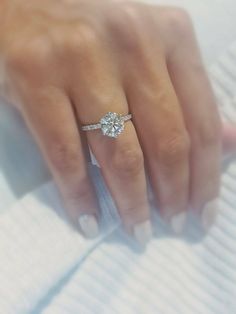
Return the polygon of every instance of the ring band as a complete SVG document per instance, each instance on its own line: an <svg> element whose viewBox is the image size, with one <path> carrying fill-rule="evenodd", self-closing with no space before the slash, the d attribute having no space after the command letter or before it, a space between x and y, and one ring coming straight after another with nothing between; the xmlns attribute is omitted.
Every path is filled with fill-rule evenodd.
<svg viewBox="0 0 236 314"><path fill-rule="evenodd" d="M132 118L132 114L123 115L113 112L109 112L103 116L100 120L100 122L95 124L83 125L82 128L83 131L89 131L94 130L101 129L104 136L105 135L110 137L117 138L124 130L124 123Z"/></svg>

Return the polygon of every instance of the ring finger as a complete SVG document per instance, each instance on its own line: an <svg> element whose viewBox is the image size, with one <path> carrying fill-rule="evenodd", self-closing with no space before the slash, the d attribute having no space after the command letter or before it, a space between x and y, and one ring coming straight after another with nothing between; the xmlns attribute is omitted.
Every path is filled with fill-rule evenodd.
<svg viewBox="0 0 236 314"><path fill-rule="evenodd" d="M114 139L103 135L101 130L93 130L87 132L87 139L90 147L101 168L102 173L119 211L122 220L128 232L133 234L141 244L145 244L151 236L151 228L149 208L147 197L146 184L143 155L134 126L131 121L125 122L125 128L124 132ZM71 90L72 97L77 109L79 119L82 125L98 123L101 118L108 112L116 112L123 115L127 114L129 110L126 98L117 79L117 74L109 63L109 58L105 58L100 49L98 47L90 51L90 56L87 58L89 65L86 62L80 63L78 71L79 77L77 81L81 82ZM92 55L92 51L96 51L96 54ZM93 86L92 90L89 86Z"/></svg>

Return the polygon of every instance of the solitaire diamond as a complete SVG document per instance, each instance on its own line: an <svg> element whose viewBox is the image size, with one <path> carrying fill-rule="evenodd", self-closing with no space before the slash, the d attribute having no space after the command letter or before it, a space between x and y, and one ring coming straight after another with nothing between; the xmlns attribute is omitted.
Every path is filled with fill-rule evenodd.
<svg viewBox="0 0 236 314"><path fill-rule="evenodd" d="M104 116L102 117L99 123L93 124L82 125L82 127L81 127L83 131L90 131L100 129L104 135L114 138L117 138L119 134L121 134L124 130L124 123L129 120L132 119L132 114L121 115L114 112L109 112Z"/></svg>
<svg viewBox="0 0 236 314"><path fill-rule="evenodd" d="M100 121L101 129L104 135L115 138L119 137L117 136L122 133L124 129L124 120L122 116L122 115L113 112L109 112L103 117L102 117Z"/></svg>

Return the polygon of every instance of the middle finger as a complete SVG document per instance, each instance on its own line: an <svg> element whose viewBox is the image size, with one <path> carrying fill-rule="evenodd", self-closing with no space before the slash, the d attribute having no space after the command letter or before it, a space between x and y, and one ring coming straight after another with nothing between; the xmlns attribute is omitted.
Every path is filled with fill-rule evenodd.
<svg viewBox="0 0 236 314"><path fill-rule="evenodd" d="M169 77L164 57L150 54L153 50L147 45L139 55L139 59L135 66L131 66L132 70L125 74L125 82L128 100L133 112L133 120L141 143L154 192L156 195L163 217L170 222L175 232L180 233L184 226L186 219L186 214L189 198L189 149L190 143L181 108ZM129 64L136 61L128 58Z"/></svg>

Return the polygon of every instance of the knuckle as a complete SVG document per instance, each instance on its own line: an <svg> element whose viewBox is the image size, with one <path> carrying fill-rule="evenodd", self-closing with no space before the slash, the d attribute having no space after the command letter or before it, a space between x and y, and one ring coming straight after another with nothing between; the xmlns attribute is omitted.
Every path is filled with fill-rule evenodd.
<svg viewBox="0 0 236 314"><path fill-rule="evenodd" d="M44 36L41 37L39 36L28 41L11 45L11 46L7 55L7 67L11 70L16 71L20 73L34 73L35 76L35 70L40 70L45 67L49 60L51 54L50 53L51 48L48 39Z"/></svg>
<svg viewBox="0 0 236 314"><path fill-rule="evenodd" d="M164 141L160 146L160 153L159 151L160 158L160 162L168 168L168 167L172 167L186 160L188 157L190 149L190 141L189 136L185 134L186 135L175 135Z"/></svg>
<svg viewBox="0 0 236 314"><path fill-rule="evenodd" d="M190 35L192 28L192 23L191 18L186 10L185 10L181 8L172 8L168 10L168 14L166 14L166 22L169 29L170 33L177 35L177 36L182 38Z"/></svg>
<svg viewBox="0 0 236 314"><path fill-rule="evenodd" d="M111 12L110 16L108 17L109 21L108 20L109 27L112 37L116 38L117 43L118 43L120 48L124 49L126 51L131 52L135 51L140 47L141 43L141 34L140 29L141 29L140 25L144 19L140 17L140 13L137 5L132 3L126 3L121 6L115 11Z"/></svg>
<svg viewBox="0 0 236 314"><path fill-rule="evenodd" d="M74 28L76 29L72 32L66 32L63 41L63 47L65 47L66 51L80 55L85 56L89 53L94 49L98 42L98 34L94 27L93 27L87 23L80 23Z"/></svg>
<svg viewBox="0 0 236 314"><path fill-rule="evenodd" d="M126 30L127 28L127 24L128 26L132 26L134 27L140 25L140 13L137 5L132 3L125 3L120 9L120 14L119 25L126 25ZM121 24L122 21L126 22L123 24Z"/></svg>
<svg viewBox="0 0 236 314"><path fill-rule="evenodd" d="M48 155L50 156L53 167L55 167L57 172L62 174L66 176L67 175L78 173L78 168L80 164L79 155L77 150L76 145L68 143L63 143L63 142L59 140L60 141L55 141L53 145L47 149L49 149Z"/></svg>
<svg viewBox="0 0 236 314"><path fill-rule="evenodd" d="M114 155L112 162L112 168L121 176L129 177L133 177L139 174L142 169L144 164L144 160L143 155L141 149L135 148L123 147L125 148L118 150L120 151Z"/></svg>
<svg viewBox="0 0 236 314"><path fill-rule="evenodd" d="M68 190L66 194L66 198L72 203L72 202L76 203L73 205L78 205L79 203L84 205L86 204L90 204L93 197L90 185L87 177L84 177L80 179L77 181L79 182L70 187L68 184Z"/></svg>
<svg viewBox="0 0 236 314"><path fill-rule="evenodd" d="M139 89L140 97L140 102L141 104L144 100L146 103L154 104L158 105L161 109L163 113L167 114L171 113L173 116L173 104L170 105L170 92L166 85L164 84L163 83L163 79L160 77L156 78L154 79L156 80L150 80L147 82L143 82Z"/></svg>
<svg viewBox="0 0 236 314"><path fill-rule="evenodd" d="M189 62L189 68L191 68L196 78L202 79L202 73L206 72L205 71L204 64L203 65L202 60L195 55L196 56L192 56L191 60Z"/></svg>
<svg viewBox="0 0 236 314"><path fill-rule="evenodd" d="M145 221L146 220L148 215L147 210L147 201L145 200L140 200L138 203L136 200L135 204L133 204L129 206L127 206L121 209L120 212L122 220L129 224L130 223L134 222L136 219L140 220L140 219Z"/></svg>
<svg viewBox="0 0 236 314"><path fill-rule="evenodd" d="M189 177L187 172L179 172L179 170L177 176L175 176L175 179L170 185L168 189L162 187L160 201L161 207L165 207L166 209L177 208L184 208L187 202L188 196L188 181Z"/></svg>
<svg viewBox="0 0 236 314"><path fill-rule="evenodd" d="M194 136L197 138L197 143L199 143L202 147L214 146L220 143L221 135L221 124L217 122L215 123L209 123L209 121L204 122L206 123L201 123L201 124L196 131L198 133Z"/></svg>

